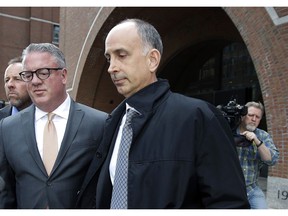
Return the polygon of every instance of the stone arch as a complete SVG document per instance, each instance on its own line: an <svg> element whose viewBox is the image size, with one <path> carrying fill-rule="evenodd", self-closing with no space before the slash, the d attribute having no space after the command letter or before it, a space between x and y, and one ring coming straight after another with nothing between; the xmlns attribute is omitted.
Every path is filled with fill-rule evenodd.
<svg viewBox="0 0 288 216"><path fill-rule="evenodd" d="M83 42L77 62L73 76L70 86L67 90L71 96L77 99L77 95L81 95L81 99L83 103L90 104L93 100L93 95L88 94L94 91L86 91L88 86L89 80L94 80L89 78L92 74L96 78L101 77L101 74L96 74L92 73L91 70L96 71L94 72L102 73L102 70L93 70L96 62L100 55L102 55L103 49L97 48L94 42L99 42L97 43L103 42L100 37L99 31L100 31L102 26L106 19L109 15L113 8L104 8L99 9L95 15L92 22L89 30ZM97 86L97 82L93 82L92 85ZM84 89L85 91L81 93Z"/></svg>

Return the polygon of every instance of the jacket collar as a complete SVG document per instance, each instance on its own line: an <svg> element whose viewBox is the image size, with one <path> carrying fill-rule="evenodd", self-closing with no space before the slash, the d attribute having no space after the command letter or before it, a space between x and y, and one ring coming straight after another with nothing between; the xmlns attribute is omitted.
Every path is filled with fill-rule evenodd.
<svg viewBox="0 0 288 216"><path fill-rule="evenodd" d="M109 119L113 116L122 116L125 111L126 107L126 103L127 103L138 111L142 114L153 111L169 94L166 93L171 93L170 88L170 86L167 80L158 78L158 81L151 84L147 86L128 98L127 98L120 103L111 113L108 118ZM164 98L163 96L166 94Z"/></svg>
<svg viewBox="0 0 288 216"><path fill-rule="evenodd" d="M130 97L124 100L123 103L127 103L131 106L133 107L141 113L145 113L151 111L152 111L163 101L163 97L168 91L169 93L170 86L167 80L162 79L158 79L158 81L153 83L142 89Z"/></svg>
<svg viewBox="0 0 288 216"><path fill-rule="evenodd" d="M156 108L169 96L171 92L170 90L170 86L167 80L162 79L158 79L158 81L151 84L136 93L130 97L121 102L111 113L107 119L105 124L109 125L109 129L105 129L110 133L116 129L124 114L126 109L126 103L127 103L141 113L137 127L141 128L141 124L143 124L153 115L151 115Z"/></svg>

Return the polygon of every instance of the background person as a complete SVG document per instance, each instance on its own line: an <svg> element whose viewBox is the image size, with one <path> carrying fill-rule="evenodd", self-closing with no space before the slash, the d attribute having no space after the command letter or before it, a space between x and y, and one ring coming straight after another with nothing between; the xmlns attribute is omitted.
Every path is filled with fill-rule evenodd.
<svg viewBox="0 0 288 216"><path fill-rule="evenodd" d="M75 208L77 194L91 160L96 151L102 137L104 123L107 117L106 113L97 110L81 104L74 102L66 92L67 74L65 59L63 54L58 47L48 43L43 43L39 44L30 44L23 52L23 65L24 71L20 72L21 77L26 83L29 94L34 104L25 109L17 115L5 118L0 123L0 175L3 179L5 184L4 188L0 194L0 208L23 208L27 209L38 208ZM51 113L55 114L54 118L48 123L55 126L57 133L56 139L47 144L58 144L56 151L56 161L52 163L52 170L48 169L47 164L53 160L43 161L43 156L46 155L46 139L42 136L45 134L44 129L47 122L47 116Z"/></svg>
<svg viewBox="0 0 288 216"><path fill-rule="evenodd" d="M231 131L227 122L220 111L210 104L202 101L171 92L167 80L157 79L156 72L160 62L163 48L160 36L155 28L148 23L137 19L132 19L119 23L109 32L105 42L105 55L109 63L108 72L119 93L127 98L111 113L106 125L101 149L103 149L102 158L94 157L79 195L78 208L112 208L145 209L184 208L188 209L197 208L249 208L243 175L238 158ZM115 184L122 177L118 177L121 154L123 142L121 136L126 137L126 127L125 118L130 119L129 114L131 110L137 113L128 125L133 129L132 142L128 155L128 171L122 175L128 177L128 184L123 184L125 190L118 195L128 195L119 199L125 204L121 207L114 206L114 190L117 194ZM100 171L94 167L102 163L104 155L106 159ZM106 149L109 150L106 157Z"/></svg>
<svg viewBox="0 0 288 216"><path fill-rule="evenodd" d="M267 207L265 196L258 184L258 180L259 174L261 167L265 164L269 166L272 166L276 164L279 158L279 152L274 144L271 136L265 131L257 128L263 116L264 112L264 106L259 102L253 101L246 103L247 110L247 114L241 118L241 122L237 129L237 133L243 135L248 140L253 143L247 147L237 147L240 162L244 175L246 183L247 193L248 199L252 209L262 209Z"/></svg>
<svg viewBox="0 0 288 216"><path fill-rule="evenodd" d="M8 66L5 71L4 76L4 87L7 99L9 101L9 105L5 106L4 108L0 109L0 120L6 117L14 114L20 111L29 106L32 102L26 88L26 84L21 78L19 74L22 70L22 57L17 57L12 59L8 62Z"/></svg>

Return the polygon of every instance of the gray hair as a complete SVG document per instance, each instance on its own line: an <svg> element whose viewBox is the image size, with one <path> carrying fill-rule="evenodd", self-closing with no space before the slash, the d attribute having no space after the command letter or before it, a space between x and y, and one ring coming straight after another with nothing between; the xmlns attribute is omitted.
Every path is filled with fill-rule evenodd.
<svg viewBox="0 0 288 216"><path fill-rule="evenodd" d="M55 59L59 67L64 68L66 67L66 62L65 57L61 50L56 46L50 43L31 43L30 45L23 50L22 55L23 60L22 62L25 67L25 59L27 54L34 52L47 53L51 54L51 56L55 57Z"/></svg>
<svg viewBox="0 0 288 216"><path fill-rule="evenodd" d="M260 101L258 102L250 101L252 102L247 102L245 106L248 108L251 107L257 108L261 110L262 114L263 117L264 113L264 107L262 103Z"/></svg>
<svg viewBox="0 0 288 216"><path fill-rule="evenodd" d="M147 22L139 19L128 19L121 21L119 24L130 22L131 22L135 23L138 33L142 40L143 44L143 52L146 54L148 52L149 48L153 48L157 49L160 53L162 56L163 52L163 46L160 34L158 32L155 28L154 26Z"/></svg>

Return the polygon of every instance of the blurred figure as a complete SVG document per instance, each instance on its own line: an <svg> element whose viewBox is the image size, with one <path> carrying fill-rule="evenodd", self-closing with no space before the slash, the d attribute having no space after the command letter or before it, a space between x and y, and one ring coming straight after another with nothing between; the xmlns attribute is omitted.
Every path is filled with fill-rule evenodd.
<svg viewBox="0 0 288 216"><path fill-rule="evenodd" d="M249 208L249 204L247 199L244 179L233 140L232 133L227 122L220 111L214 106L201 100L195 99L171 92L168 81L156 77L156 72L158 68L163 50L161 37L155 28L147 22L137 19L128 19L115 26L108 34L105 43L105 56L109 63L108 72L119 93L125 97L124 101L112 112L105 128L104 136L100 146L103 151L101 158L95 155L79 194L78 207L82 208L127 209L155 209L174 208L178 209L225 208ZM104 155L106 158L101 169L96 168L102 163ZM106 149L110 149L107 154Z"/></svg>
<svg viewBox="0 0 288 216"><path fill-rule="evenodd" d="M4 182L4 187L0 195L0 208L21 208L30 209L34 208L49 209L59 208L64 209L74 208L76 203L77 195L92 158L95 154L103 134L104 124L107 117L106 113L75 102L66 92L67 72L64 54L55 45L46 43L30 44L23 52L23 70L20 75L26 85L33 104L15 115L3 119L0 123L0 176Z"/></svg>
<svg viewBox="0 0 288 216"><path fill-rule="evenodd" d="M21 78L19 74L22 70L22 57L17 57L12 59L8 62L8 66L5 71L4 76L4 85L6 96L9 102L9 105L5 106L4 108L0 109L0 120L6 117L14 114L20 111L29 106L32 102L29 95L27 91L26 84Z"/></svg>
<svg viewBox="0 0 288 216"><path fill-rule="evenodd" d="M272 166L276 164L279 158L279 152L274 144L271 136L265 131L257 128L259 125L264 113L264 107L261 102L256 102L252 101L247 103L246 104L247 110L247 114L241 118L241 122L237 129L237 134L243 135L246 139L252 143L252 144L248 146L244 145L242 147L238 143L237 149L239 156L240 163L243 171L246 183L247 194L250 205L252 209L263 209L268 208L266 201L265 196L258 184L258 180L259 174L261 167L265 164L269 166Z"/></svg>

